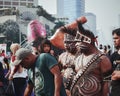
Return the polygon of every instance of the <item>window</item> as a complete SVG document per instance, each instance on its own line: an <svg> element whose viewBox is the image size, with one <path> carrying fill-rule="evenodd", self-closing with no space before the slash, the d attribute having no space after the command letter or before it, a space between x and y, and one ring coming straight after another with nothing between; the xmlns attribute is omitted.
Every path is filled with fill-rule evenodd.
<svg viewBox="0 0 120 96"><path fill-rule="evenodd" d="M19 3L17 2L12 2L12 5L19 5Z"/></svg>
<svg viewBox="0 0 120 96"><path fill-rule="evenodd" d="M34 1L32 0L27 0L30 1Z"/></svg>
<svg viewBox="0 0 120 96"><path fill-rule="evenodd" d="M31 7L33 6L33 3L28 3L28 6Z"/></svg>
<svg viewBox="0 0 120 96"><path fill-rule="evenodd" d="M3 5L3 1L0 1L0 5Z"/></svg>
<svg viewBox="0 0 120 96"><path fill-rule="evenodd" d="M4 1L6 2L3 4L7 5L11 5L11 2Z"/></svg>
<svg viewBox="0 0 120 96"><path fill-rule="evenodd" d="M26 3L22 3L21 1L20 6L26 6Z"/></svg>
<svg viewBox="0 0 120 96"><path fill-rule="evenodd" d="M25 0L19 0L22 1L27 1Z"/></svg>

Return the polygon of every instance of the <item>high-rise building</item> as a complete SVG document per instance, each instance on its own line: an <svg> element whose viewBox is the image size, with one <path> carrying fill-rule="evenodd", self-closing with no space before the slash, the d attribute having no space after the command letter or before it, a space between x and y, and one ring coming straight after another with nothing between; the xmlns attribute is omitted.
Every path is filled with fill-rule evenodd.
<svg viewBox="0 0 120 96"><path fill-rule="evenodd" d="M120 13L118 16L118 25L120 28Z"/></svg>
<svg viewBox="0 0 120 96"><path fill-rule="evenodd" d="M64 4L63 2L64 6L63 5L64 8L63 13L64 17L68 17L69 18L69 22L73 22L75 20L79 17L84 15L85 9L85 0L64 0Z"/></svg>
<svg viewBox="0 0 120 96"><path fill-rule="evenodd" d="M86 26L85 27L90 30L96 35L97 35L96 28L96 15L92 13L85 13L85 17L87 18L87 22L85 24Z"/></svg>
<svg viewBox="0 0 120 96"><path fill-rule="evenodd" d="M0 8L8 8L17 7L30 6L37 6L38 4L38 0L0 0Z"/></svg>
<svg viewBox="0 0 120 96"><path fill-rule="evenodd" d="M56 13L58 17L65 17L63 16L64 12L64 0L57 0L57 13Z"/></svg>

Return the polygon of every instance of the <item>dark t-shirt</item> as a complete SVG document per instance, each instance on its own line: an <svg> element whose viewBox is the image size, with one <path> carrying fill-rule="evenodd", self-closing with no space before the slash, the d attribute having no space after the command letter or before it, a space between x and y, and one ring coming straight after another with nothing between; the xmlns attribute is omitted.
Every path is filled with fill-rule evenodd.
<svg viewBox="0 0 120 96"><path fill-rule="evenodd" d="M120 96L120 80L112 80L111 85L112 87L110 96ZM113 71L116 70L120 70L120 64L118 64L117 65L116 60L120 60L120 54L117 53L119 52L115 52L111 55L110 60L112 64Z"/></svg>
<svg viewBox="0 0 120 96"><path fill-rule="evenodd" d="M42 53L37 59L36 63L35 64L35 77L34 75L35 81L33 79L33 71L31 70L30 69L28 74L29 78L29 81L30 79L35 86L35 92L36 96L54 96L54 91L55 87L54 82L54 77L53 75L50 71L50 69L56 65L57 64L58 64L57 60L54 58L56 57L54 57L48 53ZM65 90L63 85L62 84L60 96L66 96Z"/></svg>
<svg viewBox="0 0 120 96"><path fill-rule="evenodd" d="M4 82L5 78L4 77L4 72L3 67L1 61L0 64L0 81L3 82Z"/></svg>
<svg viewBox="0 0 120 96"><path fill-rule="evenodd" d="M115 68L120 65L120 64L118 65L116 62L116 60L120 60L120 54L117 53L119 52L114 52L110 57L110 62L111 60L113 70L115 70Z"/></svg>

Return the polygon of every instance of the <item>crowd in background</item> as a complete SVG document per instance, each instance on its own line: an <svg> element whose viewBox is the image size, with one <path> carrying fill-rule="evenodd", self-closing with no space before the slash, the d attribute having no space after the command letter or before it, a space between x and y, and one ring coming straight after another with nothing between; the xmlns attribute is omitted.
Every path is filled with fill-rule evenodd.
<svg viewBox="0 0 120 96"><path fill-rule="evenodd" d="M14 86L15 92L14 96L120 96L119 92L120 90L120 64L120 49L119 51L120 45L120 29L113 30L112 33L114 42L115 50L116 48L115 52L112 47L109 45L98 44L100 45L98 46L95 45L97 37L94 36L93 32L84 28L81 24L86 22L82 19L80 19L81 21L77 20L73 28L73 24L72 27L66 25L59 28L58 32L59 36L64 36L63 41L64 45L64 49L60 49L54 44L58 45L62 41L57 40L60 38L55 39L54 43L49 40L46 38L42 38L32 42L31 46L31 50L25 48L21 48L21 44L15 43L11 44L10 48L11 52L11 56L7 56L7 55L3 49L0 54L0 96L6 96L5 92L4 94L5 89L5 85L8 85L10 80L12 80Z"/></svg>

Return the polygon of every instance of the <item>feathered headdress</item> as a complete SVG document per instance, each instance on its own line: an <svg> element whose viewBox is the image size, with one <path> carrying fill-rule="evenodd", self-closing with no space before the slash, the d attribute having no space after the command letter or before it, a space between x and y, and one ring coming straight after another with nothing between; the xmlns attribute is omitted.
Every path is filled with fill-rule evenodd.
<svg viewBox="0 0 120 96"><path fill-rule="evenodd" d="M32 42L36 40L38 39L36 38L45 38L46 36L46 32L45 27L41 24L43 23L41 23L37 20L32 20L28 25L27 36L28 42Z"/></svg>

